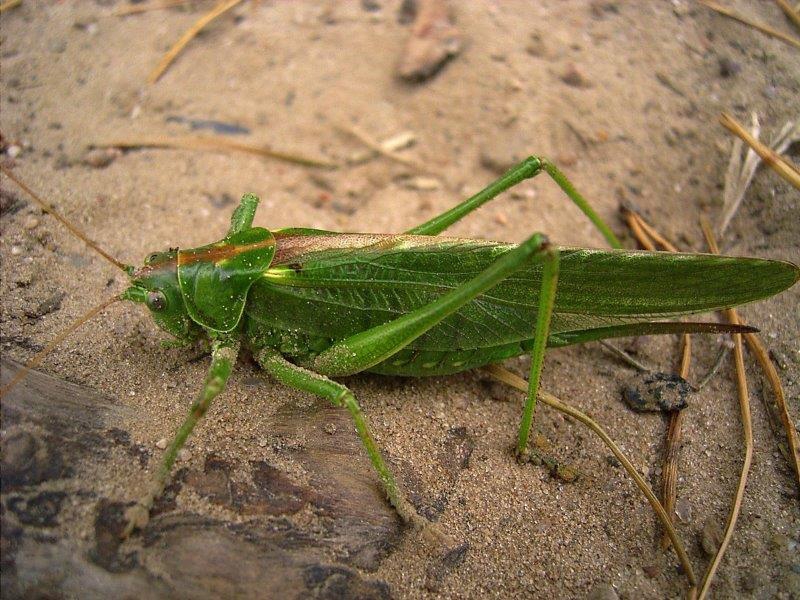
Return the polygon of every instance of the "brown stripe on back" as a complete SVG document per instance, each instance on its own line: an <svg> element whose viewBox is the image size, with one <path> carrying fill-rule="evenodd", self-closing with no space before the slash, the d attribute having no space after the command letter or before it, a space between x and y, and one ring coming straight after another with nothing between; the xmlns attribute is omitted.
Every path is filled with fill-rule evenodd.
<svg viewBox="0 0 800 600"><path fill-rule="evenodd" d="M272 265L284 265L292 262L304 254L318 251L344 249L358 249L373 248L377 250L382 249L390 249L401 245L410 248L439 244L458 239L445 237L396 234L351 233L312 235L291 233L285 234L274 232L278 243Z"/></svg>
<svg viewBox="0 0 800 600"><path fill-rule="evenodd" d="M133 280L141 279L149 277L155 273L162 271L170 272L170 271L174 272L176 268L176 260L173 258L162 262L145 265L136 270L132 276Z"/></svg>
<svg viewBox="0 0 800 600"><path fill-rule="evenodd" d="M217 263L223 260L232 258L246 252L270 247L275 244L275 240L271 237L260 242L250 244L242 245L225 244L220 246L214 246L210 248L192 249L178 252L178 265L181 266L191 264L198 262L210 262Z"/></svg>

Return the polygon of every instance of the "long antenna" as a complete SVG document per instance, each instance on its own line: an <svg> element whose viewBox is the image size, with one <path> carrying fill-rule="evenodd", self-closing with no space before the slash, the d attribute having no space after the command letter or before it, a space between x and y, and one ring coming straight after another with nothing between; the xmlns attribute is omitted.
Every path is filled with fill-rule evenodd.
<svg viewBox="0 0 800 600"><path fill-rule="evenodd" d="M111 298L103 302L86 313L60 333L20 369L9 383L0 390L0 398L8 392L27 375L29 371L39 365L46 355L48 354L67 337L89 320L101 312L112 304L122 299L121 295L116 295Z"/></svg>
<svg viewBox="0 0 800 600"><path fill-rule="evenodd" d="M64 225L68 230L111 263L126 273L130 271L130 267L119 261L105 251L69 221L58 213L53 207L49 205L6 167L0 164L0 170L23 190L46 212L50 214Z"/></svg>

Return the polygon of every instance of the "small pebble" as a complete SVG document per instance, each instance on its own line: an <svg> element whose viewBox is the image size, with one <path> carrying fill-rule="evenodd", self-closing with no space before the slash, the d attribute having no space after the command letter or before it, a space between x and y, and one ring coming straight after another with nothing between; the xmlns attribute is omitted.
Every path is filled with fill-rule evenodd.
<svg viewBox="0 0 800 600"><path fill-rule="evenodd" d="M481 166L498 174L502 174L512 167L516 165L528 155L528 144L519 136L512 135L510 137L505 131L492 136L485 140L480 150L480 162Z"/></svg>
<svg viewBox="0 0 800 600"><path fill-rule="evenodd" d="M767 85L763 90L764 96L768 99L774 99L778 92L778 88L773 85Z"/></svg>
<svg viewBox="0 0 800 600"><path fill-rule="evenodd" d="M722 529L714 518L708 518L704 523L701 535L701 545L703 550L707 556L711 557L715 555L721 543L723 536Z"/></svg>
<svg viewBox="0 0 800 600"><path fill-rule="evenodd" d="M28 230L32 230L39 226L40 221L35 217L31 215L26 218L23 224L23 227Z"/></svg>
<svg viewBox="0 0 800 600"><path fill-rule="evenodd" d="M395 152L410 147L416 143L416 135L411 131L403 131L381 142L381 148L386 152Z"/></svg>
<svg viewBox="0 0 800 600"><path fill-rule="evenodd" d="M11 254L15 256L21 255L25 251L19 246L15 245L11 247Z"/></svg>
<svg viewBox="0 0 800 600"><path fill-rule="evenodd" d="M592 16L596 18L601 18L609 14L615 14L619 13L619 8L616 2L605 0L595 0L590 4L591 8Z"/></svg>
<svg viewBox="0 0 800 600"><path fill-rule="evenodd" d="M673 12L677 17L681 18L689 14L690 8L689 3L681 0L673 0L672 4Z"/></svg>
<svg viewBox="0 0 800 600"><path fill-rule="evenodd" d="M442 186L441 182L436 178L419 176L408 179L405 184L408 188L421 191L431 191L440 189Z"/></svg>
<svg viewBox="0 0 800 600"><path fill-rule="evenodd" d="M690 503L684 498L681 498L676 501L675 513L681 522L686 523L690 521L692 516L692 512Z"/></svg>
<svg viewBox="0 0 800 600"><path fill-rule="evenodd" d="M740 580L740 584L742 591L751 594L757 590L765 588L766 583L764 574L760 573L755 569L751 569L741 574Z"/></svg>
<svg viewBox="0 0 800 600"><path fill-rule="evenodd" d="M368 12L373 12L380 11L382 7L381 8L381 3L375 0L361 0L361 5L362 9Z"/></svg>
<svg viewBox="0 0 800 600"><path fill-rule="evenodd" d="M569 64L561 76L561 80L568 85L577 88L586 88L591 87L591 83L586 78L577 68L574 64Z"/></svg>
<svg viewBox="0 0 800 600"><path fill-rule="evenodd" d="M542 36L538 33L533 33L529 36L529 40L525 49L528 54L532 56L540 57L546 55L546 48L543 41Z"/></svg>
<svg viewBox="0 0 800 600"><path fill-rule="evenodd" d="M742 69L741 64L729 58L725 57L721 57L719 60L719 72L721 76L725 78L734 76L740 73Z"/></svg>
<svg viewBox="0 0 800 600"><path fill-rule="evenodd" d="M96 148L88 151L83 158L83 163L94 168L104 168L108 166L121 155L121 151L116 148Z"/></svg>
<svg viewBox="0 0 800 600"><path fill-rule="evenodd" d="M162 438L155 443L156 448L163 450L166 449L168 443L166 438Z"/></svg>
<svg viewBox="0 0 800 600"><path fill-rule="evenodd" d="M178 454L178 459L185 462L191 460L192 456L192 452L187 449L181 449Z"/></svg>
<svg viewBox="0 0 800 600"><path fill-rule="evenodd" d="M18 157L22 150L21 146L17 145L10 145L6 150L7 157L14 158Z"/></svg>
<svg viewBox="0 0 800 600"><path fill-rule="evenodd" d="M63 53L66 49L67 43L62 39L51 39L48 43L48 50L53 53Z"/></svg>
<svg viewBox="0 0 800 600"><path fill-rule="evenodd" d="M587 600L618 600L619 596L611 585L603 583L595 585L590 591L587 596Z"/></svg>
<svg viewBox="0 0 800 600"><path fill-rule="evenodd" d="M658 577L661 573L661 567L658 565L647 565L642 567L643 572L648 578L652 579Z"/></svg>
<svg viewBox="0 0 800 600"><path fill-rule="evenodd" d="M559 465L556 470L555 474L557 478L566 483L572 483L576 481L579 476L579 472L574 467L567 465Z"/></svg>

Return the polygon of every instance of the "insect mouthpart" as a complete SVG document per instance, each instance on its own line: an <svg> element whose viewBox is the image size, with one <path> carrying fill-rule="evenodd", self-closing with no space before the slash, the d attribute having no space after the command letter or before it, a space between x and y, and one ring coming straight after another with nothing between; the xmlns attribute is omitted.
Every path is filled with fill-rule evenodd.
<svg viewBox="0 0 800 600"><path fill-rule="evenodd" d="M143 288L133 285L125 290L120 296L121 300L126 300L138 303L147 303L148 290Z"/></svg>

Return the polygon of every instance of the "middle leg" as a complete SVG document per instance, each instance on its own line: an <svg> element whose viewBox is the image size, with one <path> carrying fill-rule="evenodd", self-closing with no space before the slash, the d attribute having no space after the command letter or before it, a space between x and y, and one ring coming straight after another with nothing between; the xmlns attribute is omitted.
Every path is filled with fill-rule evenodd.
<svg viewBox="0 0 800 600"><path fill-rule="evenodd" d="M357 432L378 475L389 500L404 521L422 529L430 528L430 523L418 514L414 507L403 496L392 473L386 464L371 433L366 420L354 395L347 387L324 376L298 366L288 361L273 349L264 348L255 353L256 362L268 373L287 386L312 393L327 400L335 406L348 408L355 425Z"/></svg>

